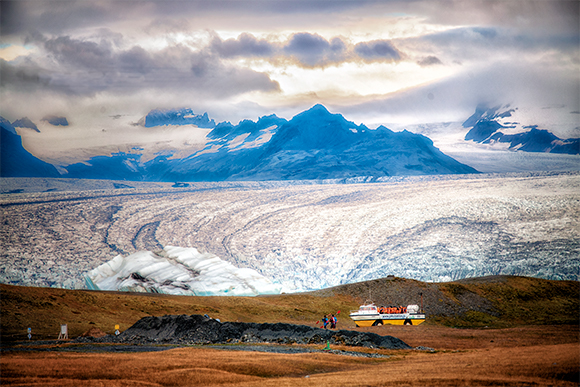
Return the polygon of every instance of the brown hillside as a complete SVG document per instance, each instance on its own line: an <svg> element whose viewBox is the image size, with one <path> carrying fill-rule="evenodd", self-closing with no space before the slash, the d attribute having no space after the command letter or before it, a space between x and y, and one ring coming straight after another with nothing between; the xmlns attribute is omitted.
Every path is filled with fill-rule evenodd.
<svg viewBox="0 0 580 387"><path fill-rule="evenodd" d="M468 327L509 327L521 325L554 324L579 324L580 283L573 281L553 281L523 277L497 276L443 283L427 283L394 277L340 286L309 293L254 297L201 297L56 289L0 285L2 318L0 333L3 341L24 340L29 326L32 330L33 339L54 339L58 336L60 324L68 324L70 337L76 337L92 328L97 328L107 333L113 333L115 325L120 325L120 331L125 330L141 318L150 315L159 316L167 314L206 314L225 321L262 322L285 322L314 326L323 314L341 311L338 316L340 328L354 329L355 325L348 317L348 311L370 298L379 305L403 305L420 302L422 292L424 308L428 318L427 324Z"/></svg>
<svg viewBox="0 0 580 387"><path fill-rule="evenodd" d="M15 286L0 284L1 297L0 302L2 314L0 333L3 341L22 340L26 339L28 327L32 328L33 340L57 338L61 324L68 324L70 338L78 336L92 328L97 328L111 335L115 330L115 325L120 325L121 332L128 328L141 318L147 316L206 314L224 321L265 322L283 322L315 326L323 314L355 308L359 305L350 296L322 297L304 294L252 297L206 297L176 296L156 294L130 293ZM342 327L355 327L346 312L338 316Z"/></svg>
<svg viewBox="0 0 580 387"><path fill-rule="evenodd" d="M507 327L521 325L554 324L579 324L580 298L580 281L557 281L526 277L508 276L489 276L444 283L428 283L394 277L380 279L345 285L318 291L310 294L330 296L349 296L362 303L370 299L377 304L386 306L395 305L420 304L422 295L424 309L431 323L462 327Z"/></svg>

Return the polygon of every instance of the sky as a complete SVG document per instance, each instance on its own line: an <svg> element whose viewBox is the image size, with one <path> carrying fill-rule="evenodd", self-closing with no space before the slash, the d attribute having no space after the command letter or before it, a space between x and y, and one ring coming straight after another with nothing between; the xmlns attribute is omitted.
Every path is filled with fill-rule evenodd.
<svg viewBox="0 0 580 387"><path fill-rule="evenodd" d="M288 119L318 102L356 122L364 124L438 122L466 119L479 103L527 105L543 109L558 107L568 114L579 109L579 16L580 2L549 0L480 0L329 1L303 0L219 1L145 0L77 1L2 0L0 12L0 115L12 121L26 116L36 122L49 115L64 116L74 123L122 116L143 117L152 109L190 108L199 113L207 112L217 122L250 119L273 113Z"/></svg>

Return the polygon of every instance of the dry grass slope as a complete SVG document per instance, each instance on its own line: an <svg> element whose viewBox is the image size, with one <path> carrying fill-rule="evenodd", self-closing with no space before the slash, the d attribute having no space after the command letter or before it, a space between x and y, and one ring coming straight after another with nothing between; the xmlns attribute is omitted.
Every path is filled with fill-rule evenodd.
<svg viewBox="0 0 580 387"><path fill-rule="evenodd" d="M3 384L27 386L165 386L318 386L322 385L351 386L506 386L577 386L579 356L576 343L555 346L541 346L458 351L444 351L432 353L392 351L389 358L381 360L324 354L298 354L294 355L250 353L193 348L175 349L160 353L126 353L104 354L66 353L10 353L1 358Z"/></svg>
<svg viewBox="0 0 580 387"><path fill-rule="evenodd" d="M507 327L538 324L572 324L576 325L580 323L580 281L554 281L528 277L506 276L490 276L444 283L428 283L395 277L386 278L339 286L310 293L325 296L349 296L361 303L369 299L378 304L389 305L405 305L413 303L419 303L422 295L425 309L430 323L458 327Z"/></svg>
<svg viewBox="0 0 580 387"><path fill-rule="evenodd" d="M429 324L462 327L507 327L538 324L579 324L580 283L573 281L554 281L523 277L496 276L445 283L427 283L395 277L340 286L315 292L255 297L200 297L71 290L0 285L2 317L1 332L3 342L26 339L26 328L31 327L35 339L53 339L58 336L60 324L68 323L70 336L75 337L92 328L113 334L115 325L119 324L121 330L125 330L142 317L170 314L206 314L225 321L262 322L284 322L314 326L323 314L339 312L339 328L356 328L347 313L370 297L378 304L404 305L419 302L422 294Z"/></svg>
<svg viewBox="0 0 580 387"><path fill-rule="evenodd" d="M115 325L119 324L121 330L127 329L142 317L186 314L206 314L224 321L265 322L281 322L312 325L321 318L321 314L356 308L357 304L350 296L341 296L330 298L323 298L312 295L289 295L254 297L199 297L93 291L27 287L0 285L1 297L2 323L0 329L2 341L25 340L27 333L27 328L31 326L34 339L57 339L61 324L68 324L70 337L76 337L94 327L108 333L113 334ZM339 317L339 323L344 327L354 327L347 315L342 313Z"/></svg>
<svg viewBox="0 0 580 387"><path fill-rule="evenodd" d="M579 283L570 281L550 281L519 277L490 277L439 284L431 284L399 278L390 278L342 286L310 293L249 298L195 297L84 291L0 285L2 316L1 332L3 352L0 361L3 385L34 386L316 386L324 385L353 386L578 386L580 362L578 316ZM368 298L369 290L374 300L400 304L415 302L419 293L423 293L426 308L432 315L426 323L415 327L393 326L363 328L359 330L398 337L413 347L422 346L434 348L434 352L398 350L357 349L362 352L381 353L389 358L361 358L321 353L281 354L217 350L210 347L188 347L150 353L90 353L65 351L76 345L65 341L52 346L53 351L45 352L46 344L25 345L9 341L25 339L26 327L32 327L34 339L56 339L60 323L69 323L71 338L93 328L112 333L115 324L120 324L123 331L143 316L171 314L207 314L225 321L283 322L313 325L321 314L341 310L339 325L355 329L346 312ZM487 323L491 326L512 328L488 329L477 328Z"/></svg>

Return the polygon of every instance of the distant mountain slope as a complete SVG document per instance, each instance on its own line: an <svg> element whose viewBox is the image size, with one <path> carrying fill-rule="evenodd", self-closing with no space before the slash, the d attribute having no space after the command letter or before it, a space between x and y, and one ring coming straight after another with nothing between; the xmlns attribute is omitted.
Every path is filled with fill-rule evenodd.
<svg viewBox="0 0 580 387"><path fill-rule="evenodd" d="M16 120L11 124L15 127L22 127L31 129L39 133L40 133L40 131L35 123L31 121L28 117L23 117L23 118Z"/></svg>
<svg viewBox="0 0 580 387"><path fill-rule="evenodd" d="M0 129L1 133L0 138L0 176L5 177L60 177L60 174L54 166L35 157L23 148L21 138L8 120L0 116Z"/></svg>
<svg viewBox="0 0 580 387"><path fill-rule="evenodd" d="M519 150L529 152L540 152L574 154L580 154L580 138L576 138L562 139L545 129L540 130L537 125L527 125L522 127L530 131L509 134L505 132L515 129L521 123L508 121L512 116L516 109L509 109L509 105L504 107L499 106L488 108L480 104L476 109L475 113L471 116L463 123L463 127L467 128L471 128L464 138L468 141L472 140L479 143L486 144L504 143L509 144L509 150Z"/></svg>
<svg viewBox="0 0 580 387"><path fill-rule="evenodd" d="M50 116L46 116L41 120L45 121L54 126L66 126L70 125L66 117L49 115Z"/></svg>
<svg viewBox="0 0 580 387"><path fill-rule="evenodd" d="M546 152L553 153L580 154L580 138L562 140L546 130L540 130L533 127L530 131L511 135L498 132L489 137L484 143L490 143L495 141L503 143L510 143L510 148L529 152Z"/></svg>
<svg viewBox="0 0 580 387"><path fill-rule="evenodd" d="M207 112L201 115L197 115L190 109L185 108L181 109L161 110L151 110L144 119L144 126L149 127L169 125L195 125L202 128L211 128L215 127L215 121L209 118Z"/></svg>
<svg viewBox="0 0 580 387"><path fill-rule="evenodd" d="M100 156L66 167L70 177L89 178L108 178L136 180L171 181L271 180L324 179L370 176L376 177L406 175L452 174L478 173L475 169L460 163L435 148L431 140L426 137L405 131L396 133L384 127L372 130L363 125L356 125L339 114L331 114L323 105L317 105L297 115L289 121L274 115L261 117L257 122L245 120L236 125L226 122L216 125L208 135L205 147L185 158L176 158L169 154L160 155L151 160L142 163L140 153L118 153L111 156ZM153 113L155 125L183 123L185 111L172 111L168 113ZM207 121L207 114L191 118Z"/></svg>
<svg viewBox="0 0 580 387"><path fill-rule="evenodd" d="M282 125L270 142L264 148L259 163L251 172L259 176L270 177L274 179L302 179L345 178L359 176L376 176L417 175L463 173L477 173L474 169L460 163L445 155L433 146L432 141L426 137L405 131L396 133L382 126L375 130L370 130L362 124L357 126L339 114L331 114L321 104L296 116L290 121ZM245 178L249 175L243 173L234 177Z"/></svg>
<svg viewBox="0 0 580 387"><path fill-rule="evenodd" d="M114 153L110 156L96 156L84 162L72 164L66 167L68 173L65 177L74 178L107 179L110 180L128 180L137 181L146 180L144 175L146 172L140 164L141 155L137 154L129 154L122 152Z"/></svg>

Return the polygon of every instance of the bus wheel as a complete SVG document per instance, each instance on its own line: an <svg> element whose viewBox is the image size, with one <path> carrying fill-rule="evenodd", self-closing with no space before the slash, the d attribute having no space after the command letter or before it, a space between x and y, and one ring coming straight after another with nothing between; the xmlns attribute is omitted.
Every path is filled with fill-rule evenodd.
<svg viewBox="0 0 580 387"><path fill-rule="evenodd" d="M404 325L412 325L412 321L408 319L404 321Z"/></svg>
<svg viewBox="0 0 580 387"><path fill-rule="evenodd" d="M378 320L372 325L375 326L382 326L383 324L382 320Z"/></svg>

